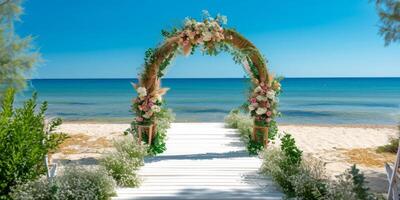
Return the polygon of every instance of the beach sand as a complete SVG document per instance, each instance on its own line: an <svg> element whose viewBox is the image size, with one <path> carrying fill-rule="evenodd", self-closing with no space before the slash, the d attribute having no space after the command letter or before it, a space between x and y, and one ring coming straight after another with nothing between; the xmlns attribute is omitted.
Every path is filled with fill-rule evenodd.
<svg viewBox="0 0 400 200"><path fill-rule="evenodd" d="M396 127L384 126L366 126L358 125L350 126L328 125L279 125L280 135L284 132L292 134L295 139L298 146L305 154L319 158L326 163L326 170L328 175L333 177L343 172L355 163L365 174L372 190L378 192L385 192L387 188L386 177L385 171L383 166L385 162L393 162L396 155L388 154L381 154L375 153L376 146L387 144L389 139L397 136L397 131ZM58 152L52 155L52 159L65 163L94 164L99 157L104 153L112 150L112 141L116 139L124 137L123 133L129 126L129 124L77 123L64 123L59 129L60 132L68 133L71 137L63 144ZM179 126L185 131L190 132L191 123L185 123L185 126ZM271 145L279 145L277 142Z"/></svg>

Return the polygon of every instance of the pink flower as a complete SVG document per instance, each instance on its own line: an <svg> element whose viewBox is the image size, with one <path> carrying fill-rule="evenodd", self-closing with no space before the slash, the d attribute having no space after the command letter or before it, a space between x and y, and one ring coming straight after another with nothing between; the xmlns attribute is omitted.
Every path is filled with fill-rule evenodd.
<svg viewBox="0 0 400 200"><path fill-rule="evenodd" d="M141 106L141 110L145 111L145 112L149 110L149 109L146 104L144 104Z"/></svg>
<svg viewBox="0 0 400 200"><path fill-rule="evenodd" d="M271 116L272 114L272 112L271 111L267 111L266 114L267 116Z"/></svg>
<svg viewBox="0 0 400 200"><path fill-rule="evenodd" d="M142 122L143 120L143 118L141 117L136 117L135 121L136 120L138 122Z"/></svg>
<svg viewBox="0 0 400 200"><path fill-rule="evenodd" d="M153 102L149 102L148 105L149 109L150 108L155 104Z"/></svg>
<svg viewBox="0 0 400 200"><path fill-rule="evenodd" d="M252 103L257 103L257 99L255 98L251 98L250 101Z"/></svg>
<svg viewBox="0 0 400 200"><path fill-rule="evenodd" d="M266 122L269 122L267 123L271 122L272 119L270 118L266 118Z"/></svg>
<svg viewBox="0 0 400 200"><path fill-rule="evenodd" d="M189 45L189 40L184 40L182 44L183 44L183 46Z"/></svg>

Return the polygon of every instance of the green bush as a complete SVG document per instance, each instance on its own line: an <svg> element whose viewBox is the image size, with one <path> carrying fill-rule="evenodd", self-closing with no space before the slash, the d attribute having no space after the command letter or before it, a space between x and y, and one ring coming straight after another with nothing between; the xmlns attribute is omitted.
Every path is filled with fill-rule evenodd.
<svg viewBox="0 0 400 200"><path fill-rule="evenodd" d="M25 102L21 108L13 109L15 91L12 89L8 89L1 104L0 121L0 199L8 199L8 195L10 188L20 182L24 182L35 179L46 173L46 169L44 161L45 156L49 151L53 151L67 136L64 134L49 134L62 122L59 119L51 121L47 126L45 122L45 112L47 109L47 103L45 102L41 105L37 112L36 94L30 99Z"/></svg>
<svg viewBox="0 0 400 200"><path fill-rule="evenodd" d="M263 153L264 160L263 167L263 171L272 176L273 179L282 187L283 191L291 197L295 195L295 188L291 179L291 177L299 173L302 153L297 147L294 140L290 134L285 134L281 139L281 150L268 150Z"/></svg>
<svg viewBox="0 0 400 200"><path fill-rule="evenodd" d="M398 150L399 145L400 129L400 124L398 127L398 136L395 138L391 138L388 145L379 146L376 150L376 152L381 153L387 152L390 153L396 154Z"/></svg>
<svg viewBox="0 0 400 200"><path fill-rule="evenodd" d="M375 150L379 153L383 153L386 152L396 154L399 146L399 139L397 138L391 138L389 142L390 143L382 146L380 146Z"/></svg>
<svg viewBox="0 0 400 200"><path fill-rule="evenodd" d="M111 177L107 175L107 171L102 168L93 169L89 169L82 167L72 166L67 167L62 175L55 177L50 181L46 179L41 179L28 182L14 187L11 195L12 199L17 200L74 200L88 199L92 200L106 200L111 199L111 197L115 195L115 182Z"/></svg>
<svg viewBox="0 0 400 200"><path fill-rule="evenodd" d="M298 172L290 177L290 182L291 180L294 190L295 196L300 199L311 199L309 200L315 199L315 200L319 199L323 199L327 194L327 182L328 184L327 178L325 174L325 165L322 161L309 157L304 158L306 159L302 159Z"/></svg>
<svg viewBox="0 0 400 200"><path fill-rule="evenodd" d="M114 146L117 150L105 156L100 160L100 164L105 167L107 171L116 181L118 185L128 187L135 187L140 184L140 180L137 174L139 168L144 165L144 158L147 153L145 146L138 145L136 141L127 136L124 140L114 142Z"/></svg>
<svg viewBox="0 0 400 200"><path fill-rule="evenodd" d="M250 140L254 125L254 121L247 112L242 109L233 109L225 119L225 123L226 127L238 129L242 139L246 144L249 154L254 155L258 154L259 151L263 149L264 145L263 142L258 142ZM274 140L278 132L278 130L277 125L275 121L271 121L269 124L268 138L271 142L272 141ZM260 136L262 138L263 134L262 132Z"/></svg>
<svg viewBox="0 0 400 200"><path fill-rule="evenodd" d="M368 200L379 199L373 195L365 185L366 184L364 176L356 167L355 165L339 176L337 180L329 180L325 174L325 168L324 163L316 159L308 157L304 158L302 157L302 153L296 146L294 140L288 133L281 138L281 148L269 148L262 153L263 159L263 164L261 170L267 175L271 176L275 182L279 184L286 195L290 198L309 200L318 200L322 199L337 200Z"/></svg>

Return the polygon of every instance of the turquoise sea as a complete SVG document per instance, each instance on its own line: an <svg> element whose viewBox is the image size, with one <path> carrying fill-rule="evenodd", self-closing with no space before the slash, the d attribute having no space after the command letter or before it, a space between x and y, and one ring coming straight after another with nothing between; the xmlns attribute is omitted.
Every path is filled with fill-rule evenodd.
<svg viewBox="0 0 400 200"><path fill-rule="evenodd" d="M400 119L400 78L287 78L282 81L283 93L280 98L280 111L284 114L278 121L282 123L299 124L376 124L389 125L396 124ZM131 99L137 95L130 84L131 81L138 82L134 79L37 79L29 81L29 88L17 97L17 104L31 95L33 91L38 91L39 101L46 100L49 104L48 115L60 117L67 121L76 121L80 120L110 122L129 122L133 117L130 108ZM165 97L168 105L176 114L176 122L221 122L231 109L240 106L246 99L247 89L250 83L245 79L239 78L235 79L163 79L163 86L171 88Z"/></svg>

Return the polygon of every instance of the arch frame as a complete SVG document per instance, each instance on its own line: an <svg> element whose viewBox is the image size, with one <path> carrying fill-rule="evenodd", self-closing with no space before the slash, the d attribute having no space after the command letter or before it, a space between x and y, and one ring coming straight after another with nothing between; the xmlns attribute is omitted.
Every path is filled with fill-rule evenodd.
<svg viewBox="0 0 400 200"><path fill-rule="evenodd" d="M276 124L274 118L280 114L277 110L279 100L278 97L281 91L280 79L276 79L272 75L268 73L267 62L255 45L240 34L236 30L225 27L226 21L226 17L218 15L214 19L207 14L203 17L203 21L199 22L190 18L186 18L183 26L179 28L175 28L171 31L161 31L165 39L157 48L146 50L144 68L139 77L139 83L133 85L138 95L133 101L132 106L132 110L137 115L132 124L134 125L136 130L141 127L155 125L160 118L164 103L162 96L169 90L161 87L161 79L165 73L165 70L173 58L179 54L187 56L193 53L197 47L202 47L203 54L208 55L216 55L223 51L230 53L236 63L241 65L251 80L252 85L247 104L247 109L254 121L254 127L248 144L249 148L257 148L266 147L268 140L268 133L271 129L276 129ZM157 133L146 132L148 137L157 137ZM150 147L156 144L150 143ZM160 128L156 128L153 130L160 130Z"/></svg>

